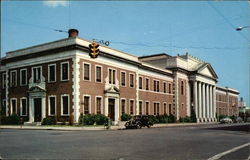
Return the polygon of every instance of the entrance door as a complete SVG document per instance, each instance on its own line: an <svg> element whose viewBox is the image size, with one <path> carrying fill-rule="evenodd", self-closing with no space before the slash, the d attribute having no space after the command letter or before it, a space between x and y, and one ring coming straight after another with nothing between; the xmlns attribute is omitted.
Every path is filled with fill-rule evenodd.
<svg viewBox="0 0 250 160"><path fill-rule="evenodd" d="M41 122L41 112L42 104L41 106L42 101L41 103L41 98L34 98L34 118L35 122Z"/></svg>
<svg viewBox="0 0 250 160"><path fill-rule="evenodd" d="M108 102L108 116L113 122L115 119L115 99L109 99Z"/></svg>

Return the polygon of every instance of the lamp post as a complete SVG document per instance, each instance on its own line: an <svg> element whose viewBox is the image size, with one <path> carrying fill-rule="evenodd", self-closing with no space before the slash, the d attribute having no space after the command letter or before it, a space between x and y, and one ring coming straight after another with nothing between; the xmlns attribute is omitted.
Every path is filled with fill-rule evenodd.
<svg viewBox="0 0 250 160"><path fill-rule="evenodd" d="M245 28L250 28L250 26L241 26L239 27L238 28L237 26L236 31L240 31Z"/></svg>

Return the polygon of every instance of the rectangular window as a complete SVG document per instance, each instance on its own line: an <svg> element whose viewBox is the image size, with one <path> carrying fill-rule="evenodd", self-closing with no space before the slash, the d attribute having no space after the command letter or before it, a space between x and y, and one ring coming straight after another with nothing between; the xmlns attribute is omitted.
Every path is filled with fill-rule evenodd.
<svg viewBox="0 0 250 160"><path fill-rule="evenodd" d="M49 96L49 115L55 115L56 113L56 96Z"/></svg>
<svg viewBox="0 0 250 160"><path fill-rule="evenodd" d="M167 82L163 82L163 92L166 93L167 91L166 86L167 88L166 83Z"/></svg>
<svg viewBox="0 0 250 160"><path fill-rule="evenodd" d="M143 83L142 80L143 80L142 77L139 77L139 89L142 89L143 84L141 83Z"/></svg>
<svg viewBox="0 0 250 160"><path fill-rule="evenodd" d="M25 98L21 98L21 110L20 108L21 112L21 116L27 116L27 99Z"/></svg>
<svg viewBox="0 0 250 160"><path fill-rule="evenodd" d="M171 113L172 115L172 106L173 105L169 104L169 112L168 110L170 116Z"/></svg>
<svg viewBox="0 0 250 160"><path fill-rule="evenodd" d="M154 103L154 115L156 115L157 111L156 112L157 104L158 103Z"/></svg>
<svg viewBox="0 0 250 160"><path fill-rule="evenodd" d="M97 114L101 114L101 111L102 99L101 97L96 97L96 112Z"/></svg>
<svg viewBox="0 0 250 160"><path fill-rule="evenodd" d="M41 81L42 71L42 67L33 67L32 70L33 83L40 83Z"/></svg>
<svg viewBox="0 0 250 160"><path fill-rule="evenodd" d="M21 69L20 72L20 85L22 86L27 84L27 69Z"/></svg>
<svg viewBox="0 0 250 160"><path fill-rule="evenodd" d="M17 102L15 101L18 101L14 98L12 98L11 101L11 114L16 113L17 115Z"/></svg>
<svg viewBox="0 0 250 160"><path fill-rule="evenodd" d="M141 116L142 112L142 101L139 101L139 113Z"/></svg>
<svg viewBox="0 0 250 160"><path fill-rule="evenodd" d="M149 90L149 80L150 79L146 78L146 90Z"/></svg>
<svg viewBox="0 0 250 160"><path fill-rule="evenodd" d="M181 81L181 95L184 95L184 81Z"/></svg>
<svg viewBox="0 0 250 160"><path fill-rule="evenodd" d="M69 115L69 96L67 95L62 95L62 115Z"/></svg>
<svg viewBox="0 0 250 160"><path fill-rule="evenodd" d="M121 102L121 110L122 114L125 113L126 104L126 100L124 99L122 99Z"/></svg>
<svg viewBox="0 0 250 160"><path fill-rule="evenodd" d="M61 63L61 81L65 81L69 80L69 62L65 62Z"/></svg>
<svg viewBox="0 0 250 160"><path fill-rule="evenodd" d="M2 73L2 88L5 88L6 86L6 73Z"/></svg>
<svg viewBox="0 0 250 160"><path fill-rule="evenodd" d="M157 89L156 84L157 86L155 79L153 82L153 91L155 91L157 90L156 87Z"/></svg>
<svg viewBox="0 0 250 160"><path fill-rule="evenodd" d="M56 80L56 64L50 64L52 65L48 65L48 82L55 82Z"/></svg>
<svg viewBox="0 0 250 160"><path fill-rule="evenodd" d="M126 86L126 72L121 72L121 86Z"/></svg>
<svg viewBox="0 0 250 160"><path fill-rule="evenodd" d="M109 75L109 84L116 84L116 70L112 69L109 69L109 73L108 71Z"/></svg>
<svg viewBox="0 0 250 160"><path fill-rule="evenodd" d="M130 100L130 114L133 115L134 113L134 100Z"/></svg>
<svg viewBox="0 0 250 160"><path fill-rule="evenodd" d="M157 83L157 88L156 89L158 93L160 91L159 86L160 86L160 82L158 80Z"/></svg>
<svg viewBox="0 0 250 160"><path fill-rule="evenodd" d="M90 80L90 64L88 64L84 63L84 80Z"/></svg>
<svg viewBox="0 0 250 160"><path fill-rule="evenodd" d="M102 82L102 67L98 66L96 66L96 82Z"/></svg>
<svg viewBox="0 0 250 160"><path fill-rule="evenodd" d="M134 87L134 75L132 74L130 74L130 87Z"/></svg>
<svg viewBox="0 0 250 160"><path fill-rule="evenodd" d="M17 71L15 70L16 71L11 71L10 74L10 86L13 87L17 86Z"/></svg>
<svg viewBox="0 0 250 160"><path fill-rule="evenodd" d="M149 102L146 102L146 115L149 115Z"/></svg>
<svg viewBox="0 0 250 160"><path fill-rule="evenodd" d="M172 86L170 82L168 85L168 90L170 95L172 92L172 88L171 90Z"/></svg>
<svg viewBox="0 0 250 160"><path fill-rule="evenodd" d="M161 114L160 113L160 104L159 103L155 104L157 105L157 115Z"/></svg>
<svg viewBox="0 0 250 160"><path fill-rule="evenodd" d="M89 114L90 112L89 113L90 101L90 97L88 96L84 96L84 114Z"/></svg>
<svg viewBox="0 0 250 160"><path fill-rule="evenodd" d="M168 104L164 103L164 114L167 114L167 105Z"/></svg>

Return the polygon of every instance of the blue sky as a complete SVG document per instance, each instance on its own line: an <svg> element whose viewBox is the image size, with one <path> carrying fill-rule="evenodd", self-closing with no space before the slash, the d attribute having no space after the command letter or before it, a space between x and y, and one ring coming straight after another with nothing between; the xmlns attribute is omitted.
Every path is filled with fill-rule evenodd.
<svg viewBox="0 0 250 160"><path fill-rule="evenodd" d="M6 52L31 46L60 39L67 37L67 33L56 32L52 29L61 29L66 31L70 28L75 28L80 31L79 36L85 39L92 40L93 38L108 41L110 41L110 47L132 54L139 56L160 53L166 53L172 55L188 53L210 63L213 67L219 77L218 85L227 86L238 89L245 100L249 103L249 72L250 67L249 63L250 57L250 27L238 32L234 29L239 26L250 26L250 4L246 1L194 1L190 2L186 1L120 1L69 1L71 2L63 1L3 1L1 11L1 56L5 56Z"/></svg>

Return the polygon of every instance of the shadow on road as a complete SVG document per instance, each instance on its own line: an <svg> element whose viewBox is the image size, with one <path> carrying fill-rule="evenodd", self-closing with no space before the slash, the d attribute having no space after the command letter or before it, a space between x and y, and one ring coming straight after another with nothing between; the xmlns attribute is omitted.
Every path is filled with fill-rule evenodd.
<svg viewBox="0 0 250 160"><path fill-rule="evenodd" d="M250 124L244 124L240 125L233 125L218 127L214 128L210 128L208 129L219 130L224 130L235 131L239 131L250 132Z"/></svg>

